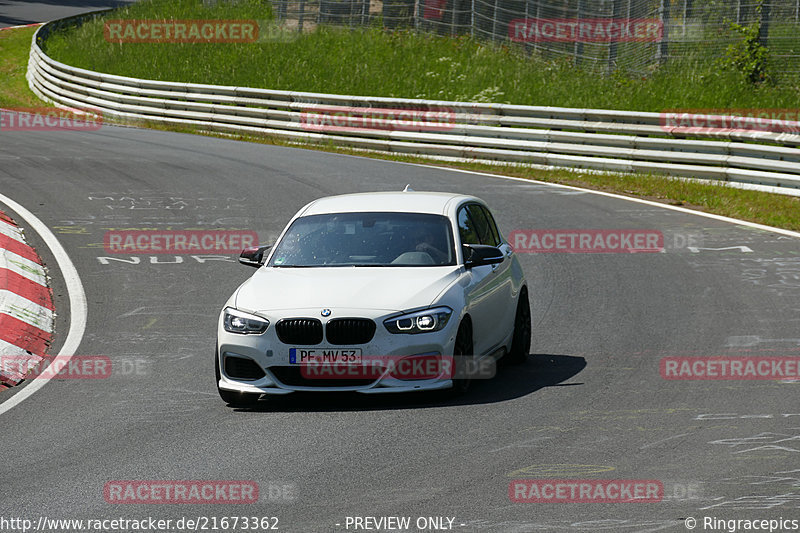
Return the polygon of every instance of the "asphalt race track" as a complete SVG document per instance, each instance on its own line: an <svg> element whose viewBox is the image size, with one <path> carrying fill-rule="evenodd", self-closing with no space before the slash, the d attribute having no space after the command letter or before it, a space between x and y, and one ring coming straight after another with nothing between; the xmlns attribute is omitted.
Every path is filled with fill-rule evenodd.
<svg viewBox="0 0 800 533"><path fill-rule="evenodd" d="M134 0L0 0L0 28L48 21L66 17L89 11L93 11L109 7L121 6L136 1Z"/></svg>
<svg viewBox="0 0 800 533"><path fill-rule="evenodd" d="M78 270L88 301L88 324L77 354L109 356L115 370L107 379L55 379L0 416L0 518L51 519L169 519L236 516L278 517L278 531L303 532L356 531L346 517L447 517L455 531L519 532L526 531L685 531L684 518L696 518L701 532L703 519L800 519L800 380L665 380L660 373L661 358L677 356L796 357L800 354L800 239L679 211L562 187L292 148L259 145L184 134L106 126L95 132L4 132L0 144L0 193L30 209L58 237ZM263 243L272 242L294 212L311 199L338 193L401 189L409 183L417 190L455 191L477 195L490 204L505 235L524 229L647 229L663 233L664 253L520 253L532 293L533 354L523 367L501 366L495 379L476 382L467 397L454 399L438 394L405 396L295 395L264 400L253 410L230 410L218 397L214 382L213 355L216 317L227 296L253 272L230 256L110 254L103 249L104 232L115 229L244 229L256 231ZM104 500L104 485L114 480L252 480L259 484L260 499L252 504L115 505ZM509 498L509 482L520 479L586 479L657 480L664 488L661 502L519 503ZM0 202L17 220L50 269L57 313L55 354L68 332L69 305L65 282L50 250L19 216ZM0 407L25 389L27 385L0 392ZM31 15L19 14L13 23L26 23Z"/></svg>
<svg viewBox="0 0 800 533"><path fill-rule="evenodd" d="M797 355L800 282L800 247L796 239L666 209L563 188L389 162L195 136L107 126L96 132L5 133L0 151L2 192L36 213L59 238L79 271L89 304L88 325L78 355L108 355L117 369L108 379L55 380L3 415L0 516L78 518L239 514L240 507L220 505L115 506L104 501L103 486L113 480L256 480L261 488L261 502L247 506L246 515L278 516L281 531L339 531L347 516L450 516L461 531L599 530L650 531L683 527L682 517L760 518L798 515L800 416L798 383L775 381L676 381L661 379L660 358L684 355ZM641 228L664 233L665 253L611 254L520 254L531 284L534 354L523 368L501 367L495 379L476 383L467 398L455 401L438 396L384 397L289 396L263 401L255 411L232 411L219 400L214 387L212 355L217 312L231 291L252 272L229 257L222 261L188 256L111 255L103 251L103 233L113 228L248 228L269 243L296 209L313 198L336 193L401 189L407 182L421 190L465 191L484 198L496 212L503 232L532 228ZM510 480L535 477L577 479L637 479L662 481L665 498L661 503L515 503L508 498ZM66 295L53 259L34 233L27 233L51 268L59 318L67 316ZM288 495L270 497L269 487L291 487ZM57 323L57 338L63 339L67 324Z"/></svg>

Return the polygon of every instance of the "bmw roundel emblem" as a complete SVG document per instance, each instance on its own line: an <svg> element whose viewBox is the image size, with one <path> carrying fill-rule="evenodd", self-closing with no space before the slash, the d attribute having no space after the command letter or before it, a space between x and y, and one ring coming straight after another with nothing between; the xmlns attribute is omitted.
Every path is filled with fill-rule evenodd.
<svg viewBox="0 0 800 533"><path fill-rule="evenodd" d="M321 315L323 317L327 317L331 315L331 310L327 308L323 309L322 308Z"/></svg>

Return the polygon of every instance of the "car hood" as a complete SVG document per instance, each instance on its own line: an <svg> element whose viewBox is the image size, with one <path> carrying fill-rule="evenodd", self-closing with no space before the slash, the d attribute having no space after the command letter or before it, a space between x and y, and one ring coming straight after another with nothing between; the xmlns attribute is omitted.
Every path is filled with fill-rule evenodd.
<svg viewBox="0 0 800 533"><path fill-rule="evenodd" d="M331 308L367 309L393 311L402 311L430 306L447 287L458 279L459 267L369 267L261 268L238 289L235 304L237 308L253 312L310 308L318 309Z"/></svg>

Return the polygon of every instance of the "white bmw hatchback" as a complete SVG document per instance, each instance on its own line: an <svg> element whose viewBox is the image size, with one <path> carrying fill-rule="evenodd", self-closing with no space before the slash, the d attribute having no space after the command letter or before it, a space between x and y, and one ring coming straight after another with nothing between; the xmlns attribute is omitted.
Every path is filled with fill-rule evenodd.
<svg viewBox="0 0 800 533"><path fill-rule="evenodd" d="M527 284L520 263L498 229L486 204L478 198L456 194L405 191L343 195L318 199L303 207L289 222L274 247L254 247L243 251L239 261L259 269L233 293L219 316L215 364L217 385L221 398L232 407L252 406L264 394L286 394L296 391L355 391L363 394L448 389L464 393L472 379L492 376L495 361L504 356L517 364L525 361L530 348L531 326Z"/></svg>

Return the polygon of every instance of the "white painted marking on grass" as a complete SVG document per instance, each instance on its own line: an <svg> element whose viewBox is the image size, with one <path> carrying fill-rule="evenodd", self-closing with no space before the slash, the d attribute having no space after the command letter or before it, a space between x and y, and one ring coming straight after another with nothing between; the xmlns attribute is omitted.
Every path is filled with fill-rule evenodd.
<svg viewBox="0 0 800 533"><path fill-rule="evenodd" d="M59 360L66 362L74 355L80 344L86 328L88 310L85 292L76 268L63 247L56 237L44 223L31 212L18 203L4 195L0 193L0 201L16 213L28 226L39 234L53 254L60 269L67 288L70 308L69 331L62 347L58 354ZM10 410L32 395L48 383L51 377L43 376L38 379L28 382L22 389L0 405L0 415Z"/></svg>

